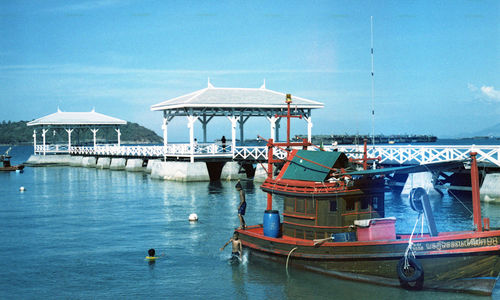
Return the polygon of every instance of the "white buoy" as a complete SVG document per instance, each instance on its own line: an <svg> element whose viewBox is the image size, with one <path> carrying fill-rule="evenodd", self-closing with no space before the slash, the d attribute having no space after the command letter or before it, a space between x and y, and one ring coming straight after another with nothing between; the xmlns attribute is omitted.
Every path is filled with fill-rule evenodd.
<svg viewBox="0 0 500 300"><path fill-rule="evenodd" d="M20 192L24 192L25 191L25 187L23 186L22 185L19 189Z"/></svg>
<svg viewBox="0 0 500 300"><path fill-rule="evenodd" d="M190 214L188 219L193 222L198 221L198 215L196 213L192 213Z"/></svg>

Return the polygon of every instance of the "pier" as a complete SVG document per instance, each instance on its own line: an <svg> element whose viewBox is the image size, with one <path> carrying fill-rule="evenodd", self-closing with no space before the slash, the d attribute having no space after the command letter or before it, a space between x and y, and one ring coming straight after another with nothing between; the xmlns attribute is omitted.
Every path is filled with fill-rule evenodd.
<svg viewBox="0 0 500 300"><path fill-rule="evenodd" d="M263 145L247 145L243 142L237 144L236 129L239 125L239 140L244 141L244 124L250 118L263 118L269 122L269 139L280 140L279 135L280 122L288 108L288 101L293 101L293 117L304 120L307 125L307 135L302 139L312 142L312 110L322 108L324 104L312 100L296 97L267 89L264 84L259 88L216 88L209 82L206 88L150 106L151 110L162 112L163 145L120 145L120 127L125 121L93 112L85 113L58 112L32 121L27 126L33 126L34 155L26 163L34 165L45 165L58 164L132 171L143 171L151 173L151 177L165 180L188 181L230 180L252 178L256 181L264 181L268 173L263 164L267 159L267 147ZM430 191L441 193L441 189L465 191L471 188L463 184L470 181L465 178L470 175L467 166L470 152L477 152L477 158L481 168L480 180L491 190L484 196L493 199L500 199L500 192L496 186L500 178L500 146L492 145L429 145L377 144L367 147L367 156L378 158L378 163L384 167L438 163L450 161L464 161L464 166L450 173L437 170L396 177L387 176L388 185L395 191L405 193L415 185L426 187ZM218 142L207 143L207 129L210 121L217 116L229 121L231 125L231 136L226 140L225 136ZM176 143L168 142L168 124L174 117L186 119L189 136L189 143ZM362 145L343 144L339 145L333 144L325 146L315 147L309 146L310 150L337 151L344 152L351 160L361 160L364 150ZM113 127L116 132L118 144L97 144L97 136L99 128ZM72 142L71 133L75 130L91 130L93 134L93 145L76 145ZM46 144L46 133L63 129L69 138L67 144ZM198 120L202 124L203 140L200 144L194 137L194 126ZM283 149L275 149L273 154L276 159L286 160L287 154ZM37 140L37 128L42 134L42 144ZM288 129L287 138L291 135Z"/></svg>
<svg viewBox="0 0 500 300"><path fill-rule="evenodd" d="M267 160L267 148L263 146L237 146L227 145L224 150L220 143L205 143L194 146L187 144L170 144L166 146L154 145L142 145L132 146L120 145L73 146L63 145L37 145L34 151L36 155L51 154L64 154L88 156L157 159L199 161L211 161L209 160L263 162ZM469 152L478 152L478 161L493 167L500 167L500 146L494 145L376 145L368 147L368 156L373 157L381 157L380 163L386 165L415 165L419 164L468 159ZM334 150L345 152L348 157L358 159L362 157L363 146L359 145L339 145L335 146L323 146L324 151ZM282 159L286 158L286 152L278 150L274 153L277 159Z"/></svg>

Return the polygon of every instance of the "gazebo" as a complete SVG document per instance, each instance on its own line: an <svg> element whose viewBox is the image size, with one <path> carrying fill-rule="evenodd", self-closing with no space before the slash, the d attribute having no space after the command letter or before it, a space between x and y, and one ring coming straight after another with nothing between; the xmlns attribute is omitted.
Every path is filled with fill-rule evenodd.
<svg viewBox="0 0 500 300"><path fill-rule="evenodd" d="M63 129L67 132L68 140L67 152L71 152L71 134L76 129L89 129L93 134L94 148L97 142L96 135L100 128L113 127L117 133L118 145L120 147L120 138L121 134L119 126L127 124L126 121L102 114L98 113L93 110L89 112L64 112L58 109L58 112L39 118L27 123L27 126L34 126L33 134L34 146L34 152L45 155L47 151L46 142L46 133L52 129ZM37 128L41 129L43 145L40 150L37 147ZM64 151L55 151L59 153Z"/></svg>
<svg viewBox="0 0 500 300"><path fill-rule="evenodd" d="M203 142L207 143L207 124L215 117L225 117L231 122L232 130L232 146L234 150L236 138L236 125L239 124L240 134L240 142L244 142L244 124L251 117L264 117L270 122L270 137L276 139L277 133L276 129L279 125L280 116L286 112L287 106L285 102L287 94L267 89L265 83L259 88L222 88L214 87L208 80L208 87L203 89L150 106L152 111L163 111L163 121L162 128L163 132L164 146L168 145L167 132L168 123L175 117L187 117L187 124L190 134L190 144L192 149L194 142L194 124L197 120L201 122L203 131ZM309 142L311 138L311 130L313 125L311 115L312 109L324 108L323 103L299 97L292 96L294 115L300 115L307 123Z"/></svg>

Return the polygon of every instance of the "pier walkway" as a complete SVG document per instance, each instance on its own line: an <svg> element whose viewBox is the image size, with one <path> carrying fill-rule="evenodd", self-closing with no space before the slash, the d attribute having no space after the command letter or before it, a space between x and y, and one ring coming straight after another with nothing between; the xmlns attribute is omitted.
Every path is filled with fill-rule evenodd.
<svg viewBox="0 0 500 300"><path fill-rule="evenodd" d="M104 145L88 146L71 146L68 152L68 145L36 145L35 154L64 154L91 156L137 158L165 158L174 160L207 161L211 160L261 162L267 160L267 146L233 146L229 144L223 148L220 144L204 143L199 145L183 144L169 144L165 146L147 146L143 145L133 146ZM500 146L496 145L378 145L368 147L368 157L381 157L381 164L411 165L454 160L468 159L471 151L477 152L479 161L487 163L500 167ZM334 149L344 152L351 158L361 158L363 149L362 145L337 145ZM278 149L274 151L276 158L284 159L287 153ZM325 151L331 151L333 146L324 146Z"/></svg>

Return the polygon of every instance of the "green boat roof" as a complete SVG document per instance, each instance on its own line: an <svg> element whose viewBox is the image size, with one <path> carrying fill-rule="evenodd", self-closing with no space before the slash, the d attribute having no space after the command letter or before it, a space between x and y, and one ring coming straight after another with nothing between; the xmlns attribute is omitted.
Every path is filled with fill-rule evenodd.
<svg viewBox="0 0 500 300"><path fill-rule="evenodd" d="M296 154L293 156L292 160L288 162L284 173L281 178L284 179L308 181L319 182L324 181L331 170L328 168L342 168L347 165L348 159L344 153L340 152L298 150Z"/></svg>

